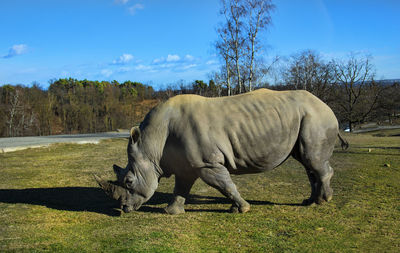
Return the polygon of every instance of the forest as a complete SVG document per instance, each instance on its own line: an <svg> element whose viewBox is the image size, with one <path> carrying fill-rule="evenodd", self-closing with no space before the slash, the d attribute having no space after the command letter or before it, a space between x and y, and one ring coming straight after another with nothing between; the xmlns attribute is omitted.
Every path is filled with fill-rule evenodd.
<svg viewBox="0 0 400 253"><path fill-rule="evenodd" d="M136 82L127 81L122 83L117 82L78 80L70 78L51 81L49 88L45 90L35 83L30 87L19 85L3 85L0 89L0 136L4 137L38 135L49 135L67 133L90 133L110 131L120 128L127 128L140 122L141 116L156 104L153 99L154 93L153 87Z"/></svg>

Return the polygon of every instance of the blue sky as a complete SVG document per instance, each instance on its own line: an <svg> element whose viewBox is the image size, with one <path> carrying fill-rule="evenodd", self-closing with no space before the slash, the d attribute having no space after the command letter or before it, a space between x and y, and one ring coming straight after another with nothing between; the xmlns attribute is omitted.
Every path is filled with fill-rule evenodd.
<svg viewBox="0 0 400 253"><path fill-rule="evenodd" d="M0 84L31 84L34 80L47 88L49 79L69 77L80 79L98 80L139 81L161 88L182 79L188 82L198 79L208 80L208 73L219 68L218 60L213 50L212 44L216 38L215 28L220 19L218 15L219 1L214 0L42 0L0 0ZM263 38L266 48L265 56L267 60L276 55L287 56L306 49L315 50L328 59L346 57L351 51L372 55L377 78L400 78L400 0L275 0L276 8L272 17L273 24Z"/></svg>

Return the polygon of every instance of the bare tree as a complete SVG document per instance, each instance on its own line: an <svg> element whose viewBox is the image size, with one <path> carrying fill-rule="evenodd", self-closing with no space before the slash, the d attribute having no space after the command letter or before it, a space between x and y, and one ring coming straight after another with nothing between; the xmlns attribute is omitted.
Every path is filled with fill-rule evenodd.
<svg viewBox="0 0 400 253"><path fill-rule="evenodd" d="M247 83L249 92L253 89L257 74L263 74L262 68L257 68L259 60L257 58L261 48L261 44L259 40L259 34L266 29L271 22L271 18L270 14L274 7L270 0L221 0L221 8L220 13L224 18L224 22L220 24L217 30L218 38L215 46L218 54L223 61L226 80L225 82L228 88L228 95L231 95L232 86L231 83L237 83L233 90L235 90L239 93L245 92L246 88L245 83Z"/></svg>
<svg viewBox="0 0 400 253"><path fill-rule="evenodd" d="M347 61L337 62L335 66L336 82L339 92L337 100L341 115L345 121L347 121L350 131L353 131L354 124L365 121L366 117L372 112L378 100L380 93L382 90L380 86L374 81L374 69L371 63L371 56L357 57L357 54L352 53Z"/></svg>
<svg viewBox="0 0 400 253"><path fill-rule="evenodd" d="M328 101L329 91L335 79L335 73L334 62L325 63L317 53L311 50L306 50L298 54L292 55L287 66L284 67L283 76L284 82L296 89L303 89L309 91L320 98L326 102Z"/></svg>
<svg viewBox="0 0 400 253"><path fill-rule="evenodd" d="M217 29L217 32L219 36L219 40L215 43L215 46L219 55L223 58L225 64L223 70L225 78L225 83L227 87L227 95L230 96L231 94L231 58L232 60L230 43L228 37L228 32L226 28L225 27L221 27Z"/></svg>
<svg viewBox="0 0 400 253"><path fill-rule="evenodd" d="M243 54L243 47L245 40L242 28L243 24L242 19L246 14L246 10L243 5L243 0L232 0L229 7L231 20L228 21L228 30L230 31L231 39L231 47L233 51L233 59L235 64L236 70L237 86L239 86L239 93L242 93L242 84L240 68L240 61Z"/></svg>
<svg viewBox="0 0 400 253"><path fill-rule="evenodd" d="M395 81L391 83L385 83L381 81L379 84L382 88L382 91L377 103L377 110L374 111L374 117L378 122L382 121L387 120L389 124L393 124L393 120L400 115L400 83Z"/></svg>
<svg viewBox="0 0 400 253"><path fill-rule="evenodd" d="M214 83L215 87L215 91L213 95L215 97L220 97L224 94L221 93L225 90L223 87L223 86L225 79L222 75L221 77L221 72L217 71L212 71L207 74L207 77L210 82L212 81Z"/></svg>
<svg viewBox="0 0 400 253"><path fill-rule="evenodd" d="M227 77L230 77L230 61L232 61L235 69L235 76L237 85L239 88L239 93L243 92L242 91L242 84L240 68L243 54L243 47L246 39L244 33L243 24L243 20L246 14L246 10L244 4L244 0L221 0L222 7L220 13L225 19L225 23L221 24L220 27L217 31L220 35L221 40L220 49L222 44L225 50L222 56L227 64L226 65ZM230 59L225 58L229 57Z"/></svg>
<svg viewBox="0 0 400 253"><path fill-rule="evenodd" d="M15 91L12 96L10 101L9 108L7 123L8 127L8 136L13 137L11 136L15 136L17 130L16 129L17 121L17 114L18 116L20 109L21 111L20 98L20 91L19 89L15 89Z"/></svg>
<svg viewBox="0 0 400 253"><path fill-rule="evenodd" d="M248 63L248 83L249 91L251 91L253 87L252 83L254 78L255 67L255 58L260 46L259 43L259 39L258 35L260 31L265 30L271 22L271 12L274 8L274 6L270 0L246 0L245 11L247 15L246 32L248 37L247 39L248 47L247 45Z"/></svg>

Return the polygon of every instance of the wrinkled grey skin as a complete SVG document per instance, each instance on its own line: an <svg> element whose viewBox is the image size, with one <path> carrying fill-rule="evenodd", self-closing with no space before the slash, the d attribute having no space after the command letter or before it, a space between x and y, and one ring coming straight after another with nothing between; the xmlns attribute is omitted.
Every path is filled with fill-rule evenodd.
<svg viewBox="0 0 400 253"><path fill-rule="evenodd" d="M331 109L316 97L305 91L275 91L261 89L248 93L231 97L213 98L206 98L194 95L182 95L174 97L153 109L145 118L140 127L132 129L128 147L128 161L127 168L113 167L118 179L116 183L105 182L97 179L100 184L110 196L120 200L124 212L136 210L154 194L160 178L175 175L174 199L165 209L168 214L184 213L184 203L195 180L199 178L219 191L233 202L231 212L248 212L251 206L240 195L231 179L230 174L238 174L257 173L273 169L281 164L291 155L304 165L311 185L311 196L303 204L319 203L331 200L333 191L330 186L330 180L333 175L333 170L328 161L332 154L336 140L339 136L343 148L349 145L339 134L337 120Z"/></svg>

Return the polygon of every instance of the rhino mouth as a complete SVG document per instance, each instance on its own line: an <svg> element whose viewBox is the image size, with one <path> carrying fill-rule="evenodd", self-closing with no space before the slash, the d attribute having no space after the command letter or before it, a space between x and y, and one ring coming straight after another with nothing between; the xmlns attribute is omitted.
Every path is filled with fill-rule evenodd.
<svg viewBox="0 0 400 253"><path fill-rule="evenodd" d="M136 204L138 205L122 205L121 209L124 211L122 212L129 213L133 211L137 211L141 206L141 204Z"/></svg>
<svg viewBox="0 0 400 253"><path fill-rule="evenodd" d="M122 209L124 213L129 213L133 211L133 210L137 210L132 207L134 206L123 205L121 209Z"/></svg>

